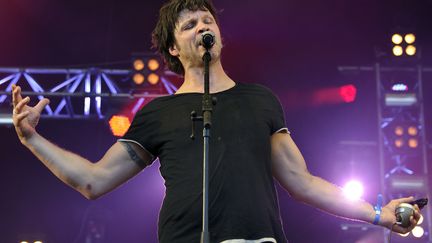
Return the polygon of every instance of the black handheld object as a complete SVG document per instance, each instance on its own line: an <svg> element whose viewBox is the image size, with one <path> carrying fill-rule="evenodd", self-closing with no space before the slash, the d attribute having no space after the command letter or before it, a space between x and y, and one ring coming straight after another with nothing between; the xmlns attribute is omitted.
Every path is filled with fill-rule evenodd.
<svg viewBox="0 0 432 243"><path fill-rule="evenodd" d="M425 208L423 207L426 206L428 202L428 198L421 198L409 203L409 204L413 205L417 204L415 205L418 205L419 209Z"/></svg>
<svg viewBox="0 0 432 243"><path fill-rule="evenodd" d="M409 227L411 223L410 222L410 217L414 215L414 209L413 205L417 204L420 209L427 205L428 201L428 199L426 198L422 198L408 203L402 203L397 207L395 212L396 216L397 224L405 228Z"/></svg>

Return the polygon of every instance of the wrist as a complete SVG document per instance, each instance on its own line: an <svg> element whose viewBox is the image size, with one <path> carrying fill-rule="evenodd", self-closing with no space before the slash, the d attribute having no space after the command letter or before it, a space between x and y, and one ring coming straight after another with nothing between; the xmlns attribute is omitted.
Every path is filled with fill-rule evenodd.
<svg viewBox="0 0 432 243"><path fill-rule="evenodd" d="M33 146L35 142L37 136L39 136L40 135L36 133L38 132L34 132L26 136L20 136L20 141L25 147L29 147L28 148Z"/></svg>
<svg viewBox="0 0 432 243"><path fill-rule="evenodd" d="M373 219L372 224L377 225L379 224L382 212L383 200L383 196L380 194L378 194L377 201L376 205L373 207L374 211L374 215Z"/></svg>

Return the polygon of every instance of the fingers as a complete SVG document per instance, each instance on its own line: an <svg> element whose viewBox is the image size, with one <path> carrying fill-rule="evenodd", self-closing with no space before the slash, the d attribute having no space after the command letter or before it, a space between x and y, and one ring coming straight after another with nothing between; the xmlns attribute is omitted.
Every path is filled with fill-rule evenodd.
<svg viewBox="0 0 432 243"><path fill-rule="evenodd" d="M414 197L410 196L412 197L408 197L396 199L396 200L399 204L402 203L408 203L414 201Z"/></svg>
<svg viewBox="0 0 432 243"><path fill-rule="evenodd" d="M398 233L403 234L410 232L412 229L402 227L396 224L393 225L391 230L394 232Z"/></svg>
<svg viewBox="0 0 432 243"><path fill-rule="evenodd" d="M414 216L417 220L420 219L421 216L420 211L420 210L417 204L415 204L414 207L415 211L414 209Z"/></svg>
<svg viewBox="0 0 432 243"><path fill-rule="evenodd" d="M22 99L21 94L21 90L20 86L12 85L12 96L14 108Z"/></svg>
<svg viewBox="0 0 432 243"><path fill-rule="evenodd" d="M20 124L22 120L28 116L30 114L29 111L25 111L21 113L17 115L16 115L14 120L15 120L16 125Z"/></svg>
<svg viewBox="0 0 432 243"><path fill-rule="evenodd" d="M46 106L50 103L49 99L45 98L41 100L40 100L36 106L34 107L38 113L41 113Z"/></svg>
<svg viewBox="0 0 432 243"><path fill-rule="evenodd" d="M30 99L31 98L27 97L23 99L17 104L16 105L14 109L14 114L20 114L24 106L28 104L30 100Z"/></svg>

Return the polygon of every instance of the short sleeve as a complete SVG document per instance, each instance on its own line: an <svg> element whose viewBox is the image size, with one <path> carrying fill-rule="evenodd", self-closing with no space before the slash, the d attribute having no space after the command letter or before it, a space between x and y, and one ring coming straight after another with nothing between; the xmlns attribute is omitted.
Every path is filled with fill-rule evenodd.
<svg viewBox="0 0 432 243"><path fill-rule="evenodd" d="M270 117L271 135L275 133L283 132L290 133L286 125L284 112L281 104L277 96L276 96L271 92L270 91L271 100L271 104L272 116Z"/></svg>
<svg viewBox="0 0 432 243"><path fill-rule="evenodd" d="M150 164L155 160L158 155L157 152L157 140L156 142L158 128L159 124L157 121L157 112L152 112L151 102L145 106L137 113L132 122L131 125L126 133L122 138L118 139L119 142L131 142L136 144L149 153L152 156Z"/></svg>

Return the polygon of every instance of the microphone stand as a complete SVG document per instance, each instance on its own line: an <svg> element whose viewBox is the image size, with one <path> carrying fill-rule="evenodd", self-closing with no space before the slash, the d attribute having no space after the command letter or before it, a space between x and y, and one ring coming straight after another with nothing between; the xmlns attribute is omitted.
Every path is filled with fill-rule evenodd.
<svg viewBox="0 0 432 243"><path fill-rule="evenodd" d="M203 188L203 205L202 210L203 210L201 239L200 243L210 243L210 235L208 229L208 208L209 200L208 196L209 182L209 145L210 137L211 119L213 107L216 103L216 99L212 99L209 89L209 64L211 60L211 55L209 52L209 48L206 48L206 51L202 58L204 62L204 92L202 102L202 116L197 116L195 111L191 111L192 129L191 139L194 139L194 121L203 121Z"/></svg>

